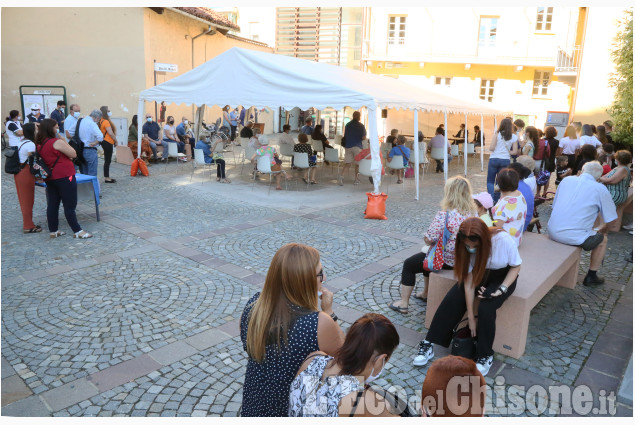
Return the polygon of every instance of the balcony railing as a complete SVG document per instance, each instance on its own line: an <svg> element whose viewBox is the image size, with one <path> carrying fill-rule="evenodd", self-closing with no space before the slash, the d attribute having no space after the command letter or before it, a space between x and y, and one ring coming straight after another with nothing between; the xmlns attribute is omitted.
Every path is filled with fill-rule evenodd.
<svg viewBox="0 0 635 425"><path fill-rule="evenodd" d="M581 49L580 50L580 46L575 46L568 48L562 48L558 47L557 51L556 64L554 72L556 75L573 74L577 72L579 66Z"/></svg>

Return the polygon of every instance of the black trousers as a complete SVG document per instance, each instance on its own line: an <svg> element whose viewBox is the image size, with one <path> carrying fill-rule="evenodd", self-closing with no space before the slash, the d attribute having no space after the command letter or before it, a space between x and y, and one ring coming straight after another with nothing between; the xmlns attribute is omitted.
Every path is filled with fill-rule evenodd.
<svg viewBox="0 0 635 425"><path fill-rule="evenodd" d="M226 163L225 163L224 159L216 159L211 162L217 165L217 177L220 178L224 179L226 177L225 174L225 167Z"/></svg>
<svg viewBox="0 0 635 425"><path fill-rule="evenodd" d="M231 128L230 137L231 141L234 141L236 137L237 126L235 126L231 125L230 128Z"/></svg>
<svg viewBox="0 0 635 425"><path fill-rule="evenodd" d="M453 329L462 318L467 310L464 287L457 283L446 295L437 310L432 321L427 335L425 339L430 342L446 347L450 345L453 334ZM515 290L517 278L508 289L507 293L491 299L480 299L477 315L477 357L484 357L493 355L492 348L496 330L496 311ZM481 286L497 288L504 280L510 268L509 266L502 269L488 270L483 284L475 287L475 294L478 294L477 289Z"/></svg>
<svg viewBox="0 0 635 425"><path fill-rule="evenodd" d="M106 141L100 142L104 152L104 167L103 165L104 172L104 176L105 178L109 178L109 170L112 158L113 153L114 145Z"/></svg>
<svg viewBox="0 0 635 425"><path fill-rule="evenodd" d="M75 175L54 180L48 180L46 183L47 213L47 220L50 233L57 232L59 225L59 218L58 216L60 203L63 203L65 217L73 232L76 233L82 230L77 220L76 214L77 196L77 183Z"/></svg>
<svg viewBox="0 0 635 425"><path fill-rule="evenodd" d="M428 278L430 272L423 270L423 262L426 257L425 253L420 252L412 256L405 260L402 269L402 273L401 284L405 286L414 286L416 281L416 274L421 273ZM445 270L451 270L454 268L444 263L443 268Z"/></svg>

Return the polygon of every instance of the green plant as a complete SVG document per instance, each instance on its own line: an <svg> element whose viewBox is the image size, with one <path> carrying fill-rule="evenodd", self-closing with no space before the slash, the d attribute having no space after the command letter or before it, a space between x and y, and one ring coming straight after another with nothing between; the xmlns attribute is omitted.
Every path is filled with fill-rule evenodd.
<svg viewBox="0 0 635 425"><path fill-rule="evenodd" d="M615 40L615 49L610 53L616 67L616 72L611 75L609 82L610 86L615 88L615 98L612 104L607 111L614 121L614 129L612 133L612 137L615 141L624 145L633 146L633 10L626 11L625 16L620 23L621 29L618 33Z"/></svg>

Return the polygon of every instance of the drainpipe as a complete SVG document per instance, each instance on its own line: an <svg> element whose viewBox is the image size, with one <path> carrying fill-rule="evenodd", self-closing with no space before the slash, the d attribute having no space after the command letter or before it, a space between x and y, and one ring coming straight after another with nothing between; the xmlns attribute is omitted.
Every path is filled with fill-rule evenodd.
<svg viewBox="0 0 635 425"><path fill-rule="evenodd" d="M208 25L208 30L204 31L201 33L193 37L191 37L191 60L192 64L191 69L194 69L194 40L201 36L210 34L212 35L216 33L216 32L212 27L211 25ZM192 105L192 114L194 117L195 113L195 109L196 105Z"/></svg>
<svg viewBox="0 0 635 425"><path fill-rule="evenodd" d="M577 36L576 39L576 45L577 43L580 47L577 60L577 70L573 96L569 112L569 124L573 122L573 118L575 113L580 79L582 57L584 49L588 19L589 8L583 7L579 9L584 11L584 16L583 29L579 45L577 42ZM581 24L578 22L578 26Z"/></svg>

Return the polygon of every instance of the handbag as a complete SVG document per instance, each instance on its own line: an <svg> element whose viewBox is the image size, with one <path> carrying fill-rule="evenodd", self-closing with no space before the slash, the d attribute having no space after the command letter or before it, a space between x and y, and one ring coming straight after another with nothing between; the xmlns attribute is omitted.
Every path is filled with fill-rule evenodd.
<svg viewBox="0 0 635 425"><path fill-rule="evenodd" d="M453 335L451 343L451 354L474 360L476 355L476 338L471 337L471 332L468 325L459 329L460 324L469 320L466 318L456 324L453 330Z"/></svg>
<svg viewBox="0 0 635 425"><path fill-rule="evenodd" d="M443 266L444 262L443 254L444 248L448 241L450 237L451 233L448 228L448 219L450 213L446 212L445 224L443 233L442 238L437 239L437 243L430 248L426 257L423 262L423 270L430 272L437 272L441 270Z"/></svg>
<svg viewBox="0 0 635 425"><path fill-rule="evenodd" d="M545 185L549 182L551 174L546 168L545 165L545 160L543 159L541 163L541 169L536 178L536 181L537 185L541 186Z"/></svg>
<svg viewBox="0 0 635 425"><path fill-rule="evenodd" d="M84 144L81 140L79 136L79 130L80 124L83 118L80 118L77 123L75 128L75 132L73 136L69 141L69 145L75 150L76 154L76 158L72 159L72 161L75 165L80 166L86 163L83 152L84 148Z"/></svg>

